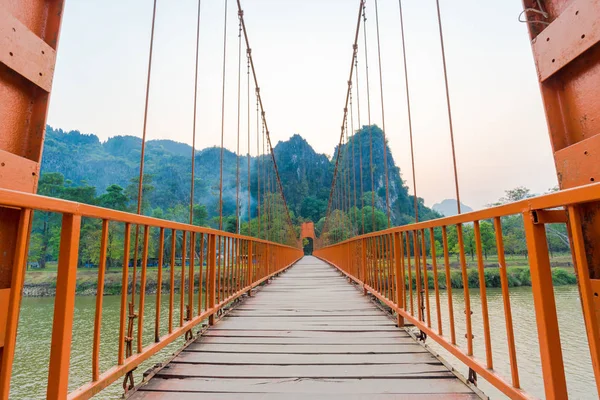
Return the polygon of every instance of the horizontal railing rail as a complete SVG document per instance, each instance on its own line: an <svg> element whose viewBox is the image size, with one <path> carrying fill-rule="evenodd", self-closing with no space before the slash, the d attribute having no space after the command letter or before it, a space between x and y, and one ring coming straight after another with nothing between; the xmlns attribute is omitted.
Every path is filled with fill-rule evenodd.
<svg viewBox="0 0 600 400"><path fill-rule="evenodd" d="M0 206L20 209L19 233L15 244L16 254L13 270L13 289L10 295L0 382L2 393L8 395L16 342L22 292L26 270L29 234L34 211L42 211L61 215L60 239L48 374L47 399L85 399L93 396L120 378L128 375L143 362L182 336L191 339L191 330L205 320L213 325L217 313L226 305L290 266L303 255L300 249L251 237L53 198L8 190L0 189ZM99 255L92 353L92 371L89 382L69 393L69 374L78 260L83 219L95 220L101 227L98 249ZM118 342L115 365L103 371L100 370L104 284L107 265L107 250L109 235L119 235L123 240L123 259L118 332L110 332ZM157 258L156 293L153 333L150 340L144 334L145 328L148 258ZM167 317L161 316L161 298L168 295ZM179 306L177 311L175 304L177 297Z"/></svg>
<svg viewBox="0 0 600 400"><path fill-rule="evenodd" d="M407 322L419 329L421 338L430 337L453 356L468 367L472 381L476 373L510 398L523 399L534 397L522 388L517 358L503 235L502 233L504 217L521 215L529 265L544 390L547 398L568 398L565 368L557 314L546 228L547 224L566 224L572 258L578 282L593 371L597 389L600 382L600 327L594 306L600 286L598 280L590 279L583 239L584 235L578 205L600 200L600 184L592 184L464 214L416 223L359 236L315 250L314 254L337 268L362 287L365 293L370 293L397 313L399 327ZM503 327L491 326L487 300L481 229L481 221L491 221L493 228L493 244L497 253L504 318ZM502 329L506 331L505 357L510 365L510 379L495 369L492 349L500 351L499 344L492 346L493 329ZM467 224L473 230L477 283L470 282L467 267L464 228ZM452 293L450 257L453 252L457 253L462 285L462 293L458 303ZM474 354L474 321L480 322L477 331L482 332L482 357ZM480 316L473 316L469 287L478 288ZM462 311L460 330L465 332L464 339L457 334L458 309ZM448 240L450 234L455 235L458 249L449 249ZM445 287L446 304L442 304L442 287ZM445 275L445 280L441 283L438 277Z"/></svg>

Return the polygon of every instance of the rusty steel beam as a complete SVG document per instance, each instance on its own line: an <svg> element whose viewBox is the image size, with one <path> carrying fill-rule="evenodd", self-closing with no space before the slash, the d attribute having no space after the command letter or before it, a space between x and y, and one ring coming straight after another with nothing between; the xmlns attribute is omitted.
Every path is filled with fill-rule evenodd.
<svg viewBox="0 0 600 400"><path fill-rule="evenodd" d="M63 0L47 1L20 1L0 0L0 122L0 188L36 193L42 152L49 98L53 79L57 47L64 4ZM6 320L7 314L17 322L21 296L14 294L22 291L24 267L27 258L19 256L19 249L27 249L27 243L22 243L19 233L22 210L0 206L0 296L4 301L0 301L0 319ZM14 341L8 340L17 328L16 323L6 328L4 322L0 321L3 327L0 331L0 399L9 395L9 378L14 352ZM31 221L25 229L29 231Z"/></svg>

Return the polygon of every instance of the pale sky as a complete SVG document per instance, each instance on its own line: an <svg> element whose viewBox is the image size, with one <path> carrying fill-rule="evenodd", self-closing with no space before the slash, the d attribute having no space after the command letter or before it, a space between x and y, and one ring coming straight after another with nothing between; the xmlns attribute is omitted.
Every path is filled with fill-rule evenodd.
<svg viewBox="0 0 600 400"><path fill-rule="evenodd" d="M554 166L526 25L518 21L522 0L491 2L471 0L441 0L461 196L462 202L478 209L502 196L505 189L522 185L539 194L556 185ZM242 4L273 144L299 132L317 151L331 155L339 137L359 0L244 0ZM152 9L152 0L75 0L66 2L48 122L52 127L97 134L103 141L114 135L142 136L143 115ZM455 196L441 57L434 0L403 0L415 148L418 195L429 205ZM158 0L147 139L166 138L191 144L192 136L196 18L196 0ZM395 159L412 193L411 169L398 7L397 0L379 0L379 10L386 132ZM203 0L201 5L200 52L196 148L220 144L224 0ZM237 10L235 0L228 1L225 145L235 152L237 125ZM375 20L374 0L367 0L367 25L372 123L382 126ZM358 43L362 124L367 122L363 43ZM242 154L247 151L245 57L242 61ZM255 127L254 98L251 99L251 126ZM256 154L253 128L251 153Z"/></svg>

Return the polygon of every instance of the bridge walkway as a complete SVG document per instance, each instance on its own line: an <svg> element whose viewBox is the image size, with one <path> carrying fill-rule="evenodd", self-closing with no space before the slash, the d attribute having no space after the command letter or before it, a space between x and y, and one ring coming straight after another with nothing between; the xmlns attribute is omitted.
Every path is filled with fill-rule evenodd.
<svg viewBox="0 0 600 400"><path fill-rule="evenodd" d="M429 399L439 398L460 399L480 398L430 353L416 342L361 293L346 282L335 269L316 258L307 256L228 314L163 368L133 395L133 399L173 399L182 400L196 398L227 399L293 399L308 398Z"/></svg>

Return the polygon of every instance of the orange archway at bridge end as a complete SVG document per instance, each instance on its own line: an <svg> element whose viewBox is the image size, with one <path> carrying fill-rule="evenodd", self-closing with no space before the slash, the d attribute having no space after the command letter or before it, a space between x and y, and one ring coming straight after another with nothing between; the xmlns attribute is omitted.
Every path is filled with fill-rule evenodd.
<svg viewBox="0 0 600 400"><path fill-rule="evenodd" d="M301 239L307 238L311 238L314 240L316 239L314 229L314 223L312 222L306 222L301 224Z"/></svg>

